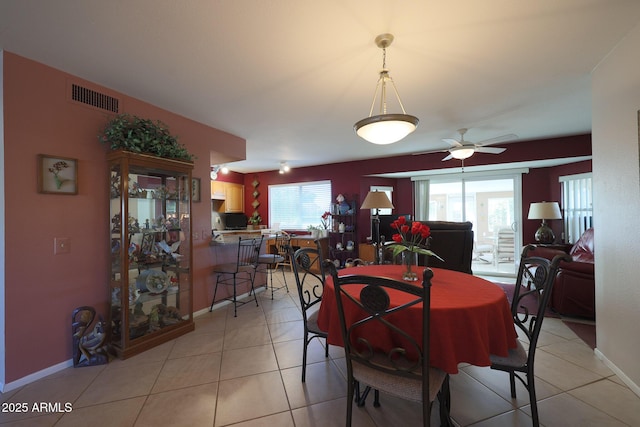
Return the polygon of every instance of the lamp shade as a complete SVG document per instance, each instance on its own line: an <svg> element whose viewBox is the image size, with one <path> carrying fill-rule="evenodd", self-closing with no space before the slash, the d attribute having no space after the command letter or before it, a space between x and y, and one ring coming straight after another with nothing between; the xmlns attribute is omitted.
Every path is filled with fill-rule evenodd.
<svg viewBox="0 0 640 427"><path fill-rule="evenodd" d="M389 208L393 209L394 207L392 203L389 199L385 192L376 191L369 191L362 204L360 209L376 209Z"/></svg>
<svg viewBox="0 0 640 427"><path fill-rule="evenodd" d="M534 202L536 203L531 203L528 215L528 219L538 219L542 220L551 219L560 219L562 218L558 202Z"/></svg>

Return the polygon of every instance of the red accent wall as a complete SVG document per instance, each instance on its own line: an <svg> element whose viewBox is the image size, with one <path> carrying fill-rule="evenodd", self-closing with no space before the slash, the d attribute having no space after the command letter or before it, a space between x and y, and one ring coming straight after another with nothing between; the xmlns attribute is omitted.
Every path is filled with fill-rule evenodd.
<svg viewBox="0 0 640 427"><path fill-rule="evenodd" d="M447 168L455 169L460 167L460 162L453 160L442 163L443 153L432 153L418 156L411 155L331 164L326 165L292 169L289 173L279 174L278 170L245 175L244 183L247 189L251 189L251 182L255 179L259 180L260 204L258 210L263 219L263 223L268 224L268 185L323 180L331 180L334 197L340 192L349 200L355 198L360 204L372 185L394 186L393 199L394 213L414 213L413 182L409 179L395 179L372 177L367 175L386 173ZM478 154L465 161L465 167L503 163L511 163L591 155L591 135L580 135L568 137L506 144L507 150L500 155ZM523 235L525 243L534 242L533 236L540 224L536 221L527 219L529 203L537 201L561 201L559 176L591 172L591 160L554 167L532 169L523 176ZM358 242L364 242L369 233L370 212L358 210ZM245 211L249 216L253 210L250 204L253 200L251 191L245 191ZM562 232L562 221L549 221L550 225L559 238Z"/></svg>

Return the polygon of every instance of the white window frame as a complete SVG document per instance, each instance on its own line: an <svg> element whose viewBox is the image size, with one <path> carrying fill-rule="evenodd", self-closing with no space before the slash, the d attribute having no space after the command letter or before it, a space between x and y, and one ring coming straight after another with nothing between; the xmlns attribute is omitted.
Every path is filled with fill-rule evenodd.
<svg viewBox="0 0 640 427"><path fill-rule="evenodd" d="M304 182L268 185L269 212L269 220L270 228L274 228L276 224L278 229L289 230L306 230L309 226L320 227L322 214L330 210L332 199L331 181L327 180ZM283 196L283 192L288 193Z"/></svg>
<svg viewBox="0 0 640 427"><path fill-rule="evenodd" d="M558 177L562 187L562 206L564 222L564 229L562 240L568 243L575 243L585 231L593 225L593 197L592 172Z"/></svg>

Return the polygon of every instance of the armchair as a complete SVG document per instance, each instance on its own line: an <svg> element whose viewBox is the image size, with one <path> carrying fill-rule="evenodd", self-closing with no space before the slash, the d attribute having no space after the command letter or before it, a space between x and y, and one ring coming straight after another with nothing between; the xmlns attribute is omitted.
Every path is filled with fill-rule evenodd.
<svg viewBox="0 0 640 427"><path fill-rule="evenodd" d="M570 249L568 253L572 258L573 262L567 263L561 262L553 289L549 306L554 311L562 315L581 317L589 319L595 319L595 291L594 268L594 229L590 227ZM534 255L552 259L554 254L558 254L558 250L537 246L535 250Z"/></svg>

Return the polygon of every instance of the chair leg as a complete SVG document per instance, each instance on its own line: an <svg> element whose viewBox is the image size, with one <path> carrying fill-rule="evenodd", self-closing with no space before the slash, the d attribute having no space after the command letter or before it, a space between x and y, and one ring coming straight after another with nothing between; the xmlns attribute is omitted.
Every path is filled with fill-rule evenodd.
<svg viewBox="0 0 640 427"><path fill-rule="evenodd" d="M233 275L233 297L234 313L234 317L237 317L237 295L236 288L237 290L236 276L238 275L234 274Z"/></svg>
<svg viewBox="0 0 640 427"><path fill-rule="evenodd" d="M353 379L350 381L348 381L347 400L347 416L346 427L350 427L352 423L352 416L353 406L352 408L354 397L354 387L359 389L359 383Z"/></svg>
<svg viewBox="0 0 640 427"><path fill-rule="evenodd" d="M257 308L259 306L257 296L255 293L254 283L257 275L257 269L254 269L253 276L250 272L249 275L250 275L251 289L250 296L252 292L254 293L254 297L256 304Z"/></svg>
<svg viewBox="0 0 640 427"><path fill-rule="evenodd" d="M440 418L441 426L446 427L452 427L453 425L452 421L450 417L450 412L451 400L450 396L449 375L447 375L440 391L438 394Z"/></svg>
<svg viewBox="0 0 640 427"><path fill-rule="evenodd" d="M289 294L289 290L288 285L286 279L286 277L285 272L283 267L282 271L283 279L287 294L288 292Z"/></svg>
<svg viewBox="0 0 640 427"><path fill-rule="evenodd" d="M211 312L213 308L214 302L215 304L215 299L217 292L219 282L220 274L217 274L216 281L216 283L214 291L214 295L212 301L211 306L209 311Z"/></svg>
<svg viewBox="0 0 640 427"><path fill-rule="evenodd" d="M303 351L302 372L302 382L304 383L306 379L306 372L307 352L307 348L309 343L308 338L308 333L305 329L305 332L303 344Z"/></svg>
<svg viewBox="0 0 640 427"><path fill-rule="evenodd" d="M515 376L515 374L512 370L510 373L509 371L510 387L511 397L514 398L516 398Z"/></svg>
<svg viewBox="0 0 640 427"><path fill-rule="evenodd" d="M530 404L531 408L532 420L532 425L535 427L539 427L539 417L537 405L537 400L534 381L535 381L532 369L531 368L527 374L527 386L529 393Z"/></svg>

